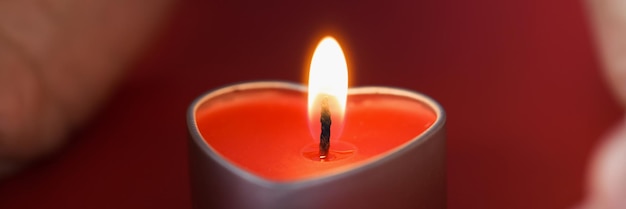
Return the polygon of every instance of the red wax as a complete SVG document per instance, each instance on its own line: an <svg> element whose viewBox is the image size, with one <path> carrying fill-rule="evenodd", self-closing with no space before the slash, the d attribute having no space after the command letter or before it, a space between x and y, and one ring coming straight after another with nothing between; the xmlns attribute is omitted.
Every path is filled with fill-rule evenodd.
<svg viewBox="0 0 626 209"><path fill-rule="evenodd" d="M436 119L435 113L427 106L416 100L406 97L382 94L367 94L349 95L342 135L338 138L331 138L331 149L337 141L350 143L356 147L355 153L346 158L324 162L315 161L303 156L303 149L309 145L319 142L319 138L312 137L308 125L306 93L294 90L280 89L254 89L227 93L213 98L198 108L197 115L197 124L201 134L209 145L218 153L232 163L247 171L267 179L278 181L299 180L346 170L380 156L410 141L432 125Z"/></svg>

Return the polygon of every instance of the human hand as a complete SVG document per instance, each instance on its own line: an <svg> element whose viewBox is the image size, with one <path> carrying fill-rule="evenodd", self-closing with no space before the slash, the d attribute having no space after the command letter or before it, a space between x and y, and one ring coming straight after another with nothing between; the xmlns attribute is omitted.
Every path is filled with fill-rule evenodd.
<svg viewBox="0 0 626 209"><path fill-rule="evenodd" d="M589 193L585 202L581 208L596 209L621 209L626 208L626 117L616 126L604 140L605 140L596 151L590 170L589 186ZM593 29L595 33L605 73L606 79L609 83L614 94L619 100L626 110L626 0L589 0L588 4L592 21Z"/></svg>
<svg viewBox="0 0 626 209"><path fill-rule="evenodd" d="M167 0L39 0L32 1L13 0L0 1L0 178L32 160L50 153L60 146L69 132L79 126L97 109L111 92L114 86L121 79L124 70L154 33L167 14L171 1Z"/></svg>

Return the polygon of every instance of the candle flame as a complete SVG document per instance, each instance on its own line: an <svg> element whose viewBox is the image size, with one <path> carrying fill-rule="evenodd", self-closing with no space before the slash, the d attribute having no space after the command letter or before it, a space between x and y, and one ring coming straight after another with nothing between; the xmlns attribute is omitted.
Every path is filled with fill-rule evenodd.
<svg viewBox="0 0 626 209"><path fill-rule="evenodd" d="M340 45L333 37L327 36L322 39L319 43L313 54L309 72L308 91L308 100L309 124L313 137L319 137L320 129L320 113L322 100L326 100L331 113L332 124L331 127L331 139L337 139L341 132L343 125L343 120L345 112L348 86L348 73L346 60Z"/></svg>

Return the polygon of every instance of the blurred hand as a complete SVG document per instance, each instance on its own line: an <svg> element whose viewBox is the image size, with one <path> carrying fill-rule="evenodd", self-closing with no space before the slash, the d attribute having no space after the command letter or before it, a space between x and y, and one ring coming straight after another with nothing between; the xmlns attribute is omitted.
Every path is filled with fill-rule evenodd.
<svg viewBox="0 0 626 209"><path fill-rule="evenodd" d="M623 107L626 107L626 0L590 0L588 3L593 27L596 37L605 72L606 79L610 84L615 95L620 101ZM583 208L594 209L621 209L626 208L626 121L623 121L613 129L604 142L597 150L591 166L589 184L589 193Z"/></svg>
<svg viewBox="0 0 626 209"><path fill-rule="evenodd" d="M86 120L106 98L123 75L123 71L153 34L166 16L170 0L2 0L0 4L0 177L15 170L22 165L36 158L50 153L61 145L68 133Z"/></svg>

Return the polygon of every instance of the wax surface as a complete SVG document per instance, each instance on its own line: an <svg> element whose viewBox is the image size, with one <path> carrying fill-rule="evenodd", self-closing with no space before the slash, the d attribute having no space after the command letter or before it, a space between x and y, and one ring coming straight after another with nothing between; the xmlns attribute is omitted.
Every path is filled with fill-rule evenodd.
<svg viewBox="0 0 626 209"><path fill-rule="evenodd" d="M326 162L314 161L303 156L302 151L308 145L318 142L319 138L312 137L308 125L306 93L293 90L277 89L262 89L233 92L215 97L197 109L197 122L200 133L211 147L229 161L247 171L267 179L278 181L289 181L310 178L342 171L359 165L374 157L379 156L410 141L432 125L436 119L436 115L430 108L418 101L403 97L378 94L349 96L342 135L338 138L331 138L331 149L334 142L341 141L351 143L356 147L356 151L348 158Z"/></svg>

